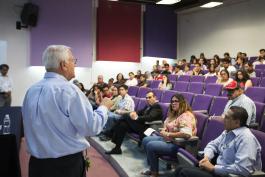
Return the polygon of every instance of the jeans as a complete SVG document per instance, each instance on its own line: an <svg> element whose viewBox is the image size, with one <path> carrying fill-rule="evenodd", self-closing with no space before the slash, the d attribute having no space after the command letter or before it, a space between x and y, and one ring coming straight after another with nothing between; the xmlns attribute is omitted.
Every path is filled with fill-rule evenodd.
<svg viewBox="0 0 265 177"><path fill-rule="evenodd" d="M142 142L144 149L147 155L147 162L150 166L150 170L153 172L158 172L159 166L159 156L166 155L172 156L176 156L179 147L177 145L170 142L165 142L164 138L161 136L147 136L149 137L145 137Z"/></svg>
<svg viewBox="0 0 265 177"><path fill-rule="evenodd" d="M108 119L104 127L104 132L106 131L110 131L115 124L115 122L117 122L120 118L121 120L122 115L117 114L109 111L108 114Z"/></svg>

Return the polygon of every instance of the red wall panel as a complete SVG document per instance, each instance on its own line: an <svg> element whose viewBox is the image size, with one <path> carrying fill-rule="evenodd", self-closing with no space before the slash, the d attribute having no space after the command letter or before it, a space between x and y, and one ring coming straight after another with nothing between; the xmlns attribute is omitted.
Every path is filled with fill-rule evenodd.
<svg viewBox="0 0 265 177"><path fill-rule="evenodd" d="M136 4L120 2L114 2L103 0L99 0L99 5L97 11L97 61L113 61L136 62L140 62L140 51L141 29L141 4Z"/></svg>

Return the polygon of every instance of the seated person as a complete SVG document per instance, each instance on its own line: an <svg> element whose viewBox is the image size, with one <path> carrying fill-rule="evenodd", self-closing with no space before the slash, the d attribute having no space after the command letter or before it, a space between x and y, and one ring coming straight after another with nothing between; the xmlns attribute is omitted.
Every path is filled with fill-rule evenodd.
<svg viewBox="0 0 265 177"><path fill-rule="evenodd" d="M247 111L241 107L233 106L224 114L224 125L225 129L223 133L218 137L214 140L208 143L204 150L204 157L199 163L199 167L192 167L178 166L176 170L176 177L211 177L228 176L228 174L234 174L242 176L250 176L253 172L257 170L261 170L262 166L261 157L261 147L258 141L246 125L248 117ZM215 154L217 154L217 161L215 165L210 161L214 158Z"/></svg>
<svg viewBox="0 0 265 177"><path fill-rule="evenodd" d="M193 75L193 71L190 70L190 65L188 62L184 67L183 75Z"/></svg>
<svg viewBox="0 0 265 177"><path fill-rule="evenodd" d="M140 77L139 81L137 86L140 87L147 87L148 85L147 80L145 74L141 74Z"/></svg>
<svg viewBox="0 0 265 177"><path fill-rule="evenodd" d="M94 109L95 109L100 105L102 98L101 90L100 89L98 85L96 84L95 83L89 91L88 97L89 101L93 108Z"/></svg>
<svg viewBox="0 0 265 177"><path fill-rule="evenodd" d="M247 125L254 124L256 121L256 108L255 104L249 97L244 94L244 91L239 85L236 81L232 81L232 82L225 87L225 88L227 91L227 96L229 101L227 103L224 109L224 114L228 111L231 106L237 106L245 108L248 114Z"/></svg>
<svg viewBox="0 0 265 177"><path fill-rule="evenodd" d="M238 70L236 73L235 77L235 81L239 84L239 86L245 90L249 87L252 87L253 86L252 81L251 81L249 76L245 70Z"/></svg>
<svg viewBox="0 0 265 177"><path fill-rule="evenodd" d="M138 82L136 78L135 79L135 74L133 72L129 72L129 78L125 83L125 85L130 86L137 86Z"/></svg>
<svg viewBox="0 0 265 177"><path fill-rule="evenodd" d="M126 94L128 93L128 86L126 85L121 85L119 88L119 94L122 98L118 101L117 105L117 109L112 112L108 112L108 119L106 124L103 130L103 132L101 132L100 139L104 141L105 140L109 140L108 136L109 132L116 122L120 119L121 119L124 114L134 111L135 105L133 100L130 95Z"/></svg>
<svg viewBox="0 0 265 177"><path fill-rule="evenodd" d="M195 66L193 70L193 74L192 75L198 76L199 75L203 75L203 70L201 68L201 64L200 63L197 63L193 65Z"/></svg>
<svg viewBox="0 0 265 177"><path fill-rule="evenodd" d="M161 90L171 90L173 87L172 83L169 81L171 80L169 80L167 75L163 75L163 80L159 83L158 88Z"/></svg>
<svg viewBox="0 0 265 177"><path fill-rule="evenodd" d="M233 81L233 79L231 78L229 78L229 72L225 69L220 71L220 75L216 81L217 85L218 84L224 85L222 86L224 87Z"/></svg>
<svg viewBox="0 0 265 177"><path fill-rule="evenodd" d="M176 65L174 70L172 74L179 75L177 76L182 75L184 74L182 70L180 65Z"/></svg>
<svg viewBox="0 0 265 177"><path fill-rule="evenodd" d="M147 161L150 166L150 170L144 171L140 174L145 175L150 175L153 177L157 177L158 175L159 156L163 155L167 155L176 156L179 146L173 143L174 138L183 138L187 139L192 136L196 135L196 119L192 112L192 109L181 94L175 94L171 99L171 103L169 109L168 116L164 123L164 127L161 131L159 136L149 136L144 138L142 143L147 156Z"/></svg>
<svg viewBox="0 0 265 177"><path fill-rule="evenodd" d="M214 76L217 76L216 68L214 64L210 64L208 68L208 73L203 76L207 77L212 76L210 77Z"/></svg>
<svg viewBox="0 0 265 177"><path fill-rule="evenodd" d="M251 62L247 62L244 66L244 68L247 73L250 77L251 78L256 77L256 72L254 71L253 64Z"/></svg>
<svg viewBox="0 0 265 177"><path fill-rule="evenodd" d="M118 88L121 84L122 86L126 81L124 78L123 74L122 73L118 73L120 74L117 74L116 78L116 82L114 82L114 86L115 84Z"/></svg>
<svg viewBox="0 0 265 177"><path fill-rule="evenodd" d="M107 97L108 98L112 98L112 94L110 90L108 85L106 83L104 86L103 84L102 91L102 96L103 98Z"/></svg>
<svg viewBox="0 0 265 177"><path fill-rule="evenodd" d="M146 96L147 106L143 109L137 112L132 112L128 114L123 115L123 118L119 121L118 121L116 125L112 128L111 133L112 142L116 145L111 151L107 151L106 154L120 154L122 153L121 149L121 145L126 134L129 130L136 132L140 135L141 140L144 136L144 131L150 126L145 123L163 119L162 118L162 109L158 103L158 102L154 93L150 91L151 92L148 92Z"/></svg>
<svg viewBox="0 0 265 177"><path fill-rule="evenodd" d="M170 65L167 63L164 64L164 69L161 73L161 74L166 75L171 74Z"/></svg>

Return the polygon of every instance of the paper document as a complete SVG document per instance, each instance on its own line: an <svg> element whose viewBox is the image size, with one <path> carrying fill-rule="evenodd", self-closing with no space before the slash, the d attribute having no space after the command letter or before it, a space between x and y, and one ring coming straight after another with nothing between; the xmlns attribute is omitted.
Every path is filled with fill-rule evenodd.
<svg viewBox="0 0 265 177"><path fill-rule="evenodd" d="M156 131L157 130L155 130L152 128L147 128L144 133L146 136L150 136L152 133Z"/></svg>

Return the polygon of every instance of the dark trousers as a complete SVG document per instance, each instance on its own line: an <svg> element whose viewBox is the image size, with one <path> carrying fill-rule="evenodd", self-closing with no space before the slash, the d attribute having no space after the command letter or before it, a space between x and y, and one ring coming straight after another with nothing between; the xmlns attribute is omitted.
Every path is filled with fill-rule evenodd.
<svg viewBox="0 0 265 177"><path fill-rule="evenodd" d="M140 139L142 140L144 136L143 132L145 131L147 127L148 126L143 123L140 123L136 121L131 119L129 115L127 115L127 114L123 116L123 119L119 120L116 124L112 129L112 142L116 144L116 147L120 148L121 145L127 132L130 130L135 132L139 134L140 135Z"/></svg>
<svg viewBox="0 0 265 177"><path fill-rule="evenodd" d="M84 177L86 176L84 159L81 151L78 153L56 158L39 159L32 156L30 157L29 166L29 177Z"/></svg>
<svg viewBox="0 0 265 177"><path fill-rule="evenodd" d="M180 165L180 166L177 167L175 173L175 177L218 177L220 176L216 175L213 173L208 172L201 169L197 167L189 167Z"/></svg>

